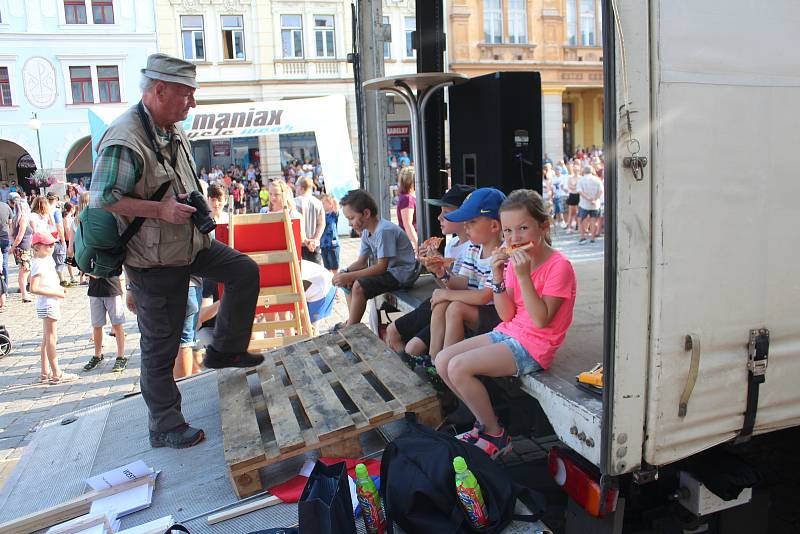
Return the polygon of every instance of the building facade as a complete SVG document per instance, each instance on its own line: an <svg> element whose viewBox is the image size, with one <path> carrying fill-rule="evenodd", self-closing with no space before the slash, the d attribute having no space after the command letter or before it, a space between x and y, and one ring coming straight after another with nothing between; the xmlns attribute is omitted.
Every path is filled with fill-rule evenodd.
<svg viewBox="0 0 800 534"><path fill-rule="evenodd" d="M451 0L447 3L448 15L448 53L449 69L472 77L499 71L540 71L542 80L543 150L554 160L561 158L562 154L572 154L580 147L602 146L603 140L603 81L602 16L600 0Z"/></svg>
<svg viewBox="0 0 800 534"><path fill-rule="evenodd" d="M132 0L38 0L34 1L0 0L0 181L26 183L25 179L36 168L48 169L57 179L89 177L91 173L91 148L89 134L88 108L96 106L126 108L138 101L140 73L148 55L157 51L154 8L152 1Z"/></svg>
<svg viewBox="0 0 800 534"><path fill-rule="evenodd" d="M342 94L346 98L348 123L354 159L358 157L358 133L352 65L346 61L352 47L352 26L351 3L346 0L289 1L241 0L156 0L159 51L196 62L199 88L195 94L198 104L259 102ZM199 167L258 164L265 176L279 175L283 166L290 160L314 160L318 156L313 132L286 135L193 142L194 154ZM413 19L413 0L386 1L383 12L392 27L392 43L387 46L387 74L416 70L414 56L406 56L404 27L414 21L406 21L409 8ZM390 124L408 123L408 114L397 108L394 115L389 117Z"/></svg>

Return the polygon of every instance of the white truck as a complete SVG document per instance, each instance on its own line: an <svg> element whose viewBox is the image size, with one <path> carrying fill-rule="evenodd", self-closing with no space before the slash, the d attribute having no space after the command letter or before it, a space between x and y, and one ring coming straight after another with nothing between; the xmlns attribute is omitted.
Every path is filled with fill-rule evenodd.
<svg viewBox="0 0 800 534"><path fill-rule="evenodd" d="M566 532L622 532L681 532L766 532L766 501L754 497L752 486L763 479L764 461L796 471L798 464L784 442L796 440L800 424L800 241L798 233L800 186L796 161L800 112L800 7L795 0L756 2L745 0L605 0L606 261L575 265L579 283L575 320L551 370L523 378L521 388L537 400L563 446L551 450L549 464L555 479L571 496ZM602 397L577 389L575 375L599 362L605 367ZM400 309L413 308L426 284L416 290L386 298ZM796 491L790 499L798 509Z"/></svg>

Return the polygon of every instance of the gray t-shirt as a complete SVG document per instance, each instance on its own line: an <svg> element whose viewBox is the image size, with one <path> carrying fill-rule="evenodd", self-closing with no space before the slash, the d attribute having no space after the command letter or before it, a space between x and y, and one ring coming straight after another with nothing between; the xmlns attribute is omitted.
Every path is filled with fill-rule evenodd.
<svg viewBox="0 0 800 534"><path fill-rule="evenodd" d="M366 228L362 232L359 256L369 256L373 262L379 259L388 258L388 265L387 272L391 273L402 285L411 282L415 271L416 263L414 250L405 232L397 225L384 219L380 219L372 235Z"/></svg>
<svg viewBox="0 0 800 534"><path fill-rule="evenodd" d="M9 205L4 202L0 202L0 239L9 239L10 233L9 225L9 221L13 216L12 210Z"/></svg>

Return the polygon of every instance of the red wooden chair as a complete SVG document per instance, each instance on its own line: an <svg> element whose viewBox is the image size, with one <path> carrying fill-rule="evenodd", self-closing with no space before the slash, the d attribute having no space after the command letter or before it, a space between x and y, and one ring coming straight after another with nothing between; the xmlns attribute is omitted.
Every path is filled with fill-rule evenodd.
<svg viewBox="0 0 800 534"><path fill-rule="evenodd" d="M291 219L287 211L263 214L231 215L229 224L216 226L216 239L249 256L259 265L260 285L259 298L256 313L292 312L292 319L254 323L253 332L271 332L282 329L285 336L251 340L249 350L259 350L282 346L312 337L312 330L300 269L301 247L299 219ZM294 329L294 335L287 335L290 329Z"/></svg>

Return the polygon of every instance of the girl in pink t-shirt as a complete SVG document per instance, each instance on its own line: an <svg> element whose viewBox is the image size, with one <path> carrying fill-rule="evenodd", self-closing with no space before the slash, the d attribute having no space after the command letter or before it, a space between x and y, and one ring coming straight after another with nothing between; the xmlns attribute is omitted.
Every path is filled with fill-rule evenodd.
<svg viewBox="0 0 800 534"><path fill-rule="evenodd" d="M458 437L481 448L493 458L510 451L511 445L510 435L500 424L491 404L488 393L478 377L519 376L548 369L572 321L576 290L576 280L572 265L563 255L551 247L549 216L541 196L532 190L516 190L500 206L500 216L506 247L531 244L509 253L504 247L495 252L492 258L494 303L502 322L490 333L467 339L444 349L436 358L435 363L439 376L476 416L475 428Z"/></svg>

